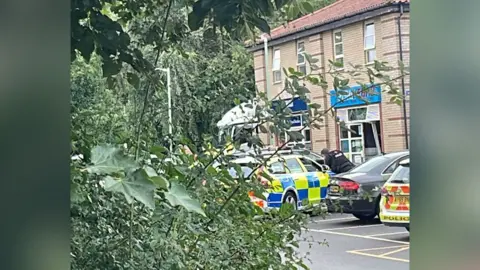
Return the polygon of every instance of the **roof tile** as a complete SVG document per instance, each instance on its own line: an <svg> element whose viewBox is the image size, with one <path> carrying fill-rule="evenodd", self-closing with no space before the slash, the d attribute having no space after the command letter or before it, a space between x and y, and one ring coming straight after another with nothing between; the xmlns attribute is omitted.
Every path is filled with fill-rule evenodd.
<svg viewBox="0 0 480 270"><path fill-rule="evenodd" d="M290 22L285 26L281 26L271 30L270 37L272 39L302 30L307 27L315 25L319 25L351 15L357 14L363 11L388 4L403 2L408 4L411 0L338 0L330 5Z"/></svg>

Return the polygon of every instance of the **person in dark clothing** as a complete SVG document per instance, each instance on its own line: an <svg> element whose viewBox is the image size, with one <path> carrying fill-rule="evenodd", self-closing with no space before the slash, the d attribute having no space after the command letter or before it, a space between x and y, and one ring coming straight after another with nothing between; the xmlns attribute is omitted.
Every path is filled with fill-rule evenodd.
<svg viewBox="0 0 480 270"><path fill-rule="evenodd" d="M346 172L352 169L352 168L356 166L346 157L342 151L338 150L334 150L330 151L330 150L326 148L321 151L321 153L324 157L324 163L328 166L330 167L331 171L337 174Z"/></svg>

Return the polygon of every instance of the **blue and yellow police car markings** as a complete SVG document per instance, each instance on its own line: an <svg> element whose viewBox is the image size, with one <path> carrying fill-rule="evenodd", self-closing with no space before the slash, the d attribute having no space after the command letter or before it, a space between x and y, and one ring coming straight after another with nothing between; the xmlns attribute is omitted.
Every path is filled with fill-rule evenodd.
<svg viewBox="0 0 480 270"><path fill-rule="evenodd" d="M292 176L290 175L283 175L279 177L280 179L281 185L282 183L283 190L285 190L289 187L295 187L295 182Z"/></svg>
<svg viewBox="0 0 480 270"><path fill-rule="evenodd" d="M267 199L267 203L268 207L274 207L278 208L281 207L282 203L282 199L284 191L287 188L294 185L293 177L292 177L288 175L281 175L276 177L279 177L273 181L278 181L282 185L275 185L273 190L269 193L269 195Z"/></svg>
<svg viewBox="0 0 480 270"><path fill-rule="evenodd" d="M295 187L297 191L298 195L298 201L301 202L309 199L309 181L306 175L302 174L303 175L297 175L297 176L294 182L295 182Z"/></svg>
<svg viewBox="0 0 480 270"><path fill-rule="evenodd" d="M303 205L302 201L306 200L310 203L318 204L320 200L326 197L329 177L322 173L311 172L313 173L306 173L291 175L293 174L281 175L277 175L275 181L278 183L274 189L270 191L267 201L268 207L281 207L282 203L282 198L287 189L294 188L298 195L297 199L299 206Z"/></svg>
<svg viewBox="0 0 480 270"><path fill-rule="evenodd" d="M328 174L320 172L317 172L316 174L319 179L320 185L320 195L322 199L326 198L327 195L329 182L330 178Z"/></svg>
<svg viewBox="0 0 480 270"><path fill-rule="evenodd" d="M317 203L321 200L320 195L320 181L316 174L317 173L309 173L305 176L308 180L308 197L309 203L313 204Z"/></svg>

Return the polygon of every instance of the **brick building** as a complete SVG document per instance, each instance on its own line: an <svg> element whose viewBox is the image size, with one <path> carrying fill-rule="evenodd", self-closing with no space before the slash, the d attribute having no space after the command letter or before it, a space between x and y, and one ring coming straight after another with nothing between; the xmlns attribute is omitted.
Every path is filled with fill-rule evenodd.
<svg viewBox="0 0 480 270"><path fill-rule="evenodd" d="M402 60L405 66L409 67L409 22L410 0L338 0L333 4L289 23L290 24L273 29L266 43L268 50L265 58L265 42L258 43L249 48L253 54L254 60L256 85L260 91L267 91L268 97L275 97L283 88L284 75L281 68L296 67L301 71L308 71L309 68L301 52L305 52L320 60L316 64L321 67L320 72L325 74L330 68L329 60L336 62L343 62L345 71L350 68L350 63L354 65L370 65L374 60L385 61L392 66L397 66L398 60ZM359 99L351 99L334 107L338 117L345 121L349 128L358 132L356 134L340 128L331 117L327 117L320 129L306 129L304 133L305 139L303 143L318 152L325 147L332 149L341 149L355 162L362 162L379 151L388 152L402 150L409 147L409 75L402 80L397 81L400 90L406 92L407 100L404 106L400 106L390 101L390 94L380 93L381 89L377 87L378 95L370 95L368 105ZM319 87L308 85L310 92L310 100L326 108L336 103L335 96ZM306 109L306 105L296 99L291 109L295 113ZM300 116L292 116L292 129L301 127L302 121ZM268 144L278 144L278 139L263 134L262 139ZM389 74L393 77L399 75L398 67ZM333 89L332 76L327 76L329 87ZM282 95L281 99L291 99L291 97ZM351 84L352 90L356 85Z"/></svg>

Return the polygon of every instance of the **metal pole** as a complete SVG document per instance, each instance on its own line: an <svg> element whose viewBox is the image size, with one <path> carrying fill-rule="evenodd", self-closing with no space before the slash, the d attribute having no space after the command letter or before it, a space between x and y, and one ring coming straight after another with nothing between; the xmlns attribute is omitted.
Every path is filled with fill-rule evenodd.
<svg viewBox="0 0 480 270"><path fill-rule="evenodd" d="M402 106L403 111L404 123L404 129L405 143L406 149L409 149L409 145L408 124L407 119L406 100L405 81L403 75L401 79L402 94L404 98ZM400 11L400 15L398 16L397 27L398 25L399 41L399 49L400 61L404 62L403 61L403 51L402 38L401 23L401 19L404 13L403 7L402 3L399 3Z"/></svg>
<svg viewBox="0 0 480 270"><path fill-rule="evenodd" d="M172 104L171 85L171 77L170 68L167 68L167 86L168 106L168 116L169 124L170 144L170 151L172 154L173 150L173 129L172 110Z"/></svg>
<svg viewBox="0 0 480 270"><path fill-rule="evenodd" d="M270 79L269 59L268 48L268 39L264 33L262 36L261 36L264 42L264 56L265 64L264 62L265 70L265 88L267 100L270 100L270 86L271 88ZM273 135L271 134L269 130L268 131L267 135L268 141L266 143L270 145L273 139Z"/></svg>
<svg viewBox="0 0 480 270"><path fill-rule="evenodd" d="M172 110L172 103L171 84L171 75L170 68L158 68L155 70L166 72L167 78L167 89L168 109L168 121L170 140L170 145L169 149L171 154L173 151L173 129Z"/></svg>
<svg viewBox="0 0 480 270"><path fill-rule="evenodd" d="M265 74L266 88L265 86L266 92L266 96L269 101L270 95L270 91L269 69L269 65L268 42L268 38L264 35L263 34L262 38L264 42L264 46L265 64Z"/></svg>

